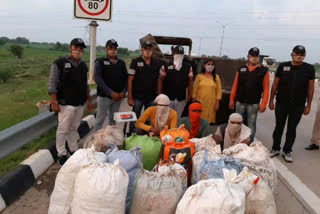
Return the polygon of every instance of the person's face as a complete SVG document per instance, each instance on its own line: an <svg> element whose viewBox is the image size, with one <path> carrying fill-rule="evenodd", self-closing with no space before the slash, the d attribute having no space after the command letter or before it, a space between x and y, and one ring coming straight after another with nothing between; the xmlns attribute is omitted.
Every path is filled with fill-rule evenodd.
<svg viewBox="0 0 320 214"><path fill-rule="evenodd" d="M116 57L117 55L117 46L107 46L106 49L107 55L110 57Z"/></svg>
<svg viewBox="0 0 320 214"><path fill-rule="evenodd" d="M248 55L248 59L251 64L256 65L259 63L259 56L254 56Z"/></svg>
<svg viewBox="0 0 320 214"><path fill-rule="evenodd" d="M141 49L142 55L143 57L147 58L151 58L152 54L152 47L150 46L146 46L148 47L145 47Z"/></svg>
<svg viewBox="0 0 320 214"><path fill-rule="evenodd" d="M69 46L69 50L71 55L74 59L80 60L82 58L84 50L84 48L80 46L72 45L73 46Z"/></svg>
<svg viewBox="0 0 320 214"><path fill-rule="evenodd" d="M293 61L298 64L302 63L303 62L305 58L305 54L292 52L291 56Z"/></svg>
<svg viewBox="0 0 320 214"><path fill-rule="evenodd" d="M214 68L214 62L210 61L208 62L204 65L204 68L207 73L208 72L213 72Z"/></svg>

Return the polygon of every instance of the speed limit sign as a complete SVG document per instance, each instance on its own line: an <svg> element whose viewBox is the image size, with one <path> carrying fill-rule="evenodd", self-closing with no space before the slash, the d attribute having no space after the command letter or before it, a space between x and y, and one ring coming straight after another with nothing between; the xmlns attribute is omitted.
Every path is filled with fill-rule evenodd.
<svg viewBox="0 0 320 214"><path fill-rule="evenodd" d="M111 21L112 0L74 0L74 16L75 18L86 19L98 20L105 21Z"/></svg>

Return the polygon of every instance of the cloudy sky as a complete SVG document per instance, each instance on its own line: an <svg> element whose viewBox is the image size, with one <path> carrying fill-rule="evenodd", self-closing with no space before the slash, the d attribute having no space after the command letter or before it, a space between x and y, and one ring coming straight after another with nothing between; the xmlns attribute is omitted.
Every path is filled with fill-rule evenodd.
<svg viewBox="0 0 320 214"><path fill-rule="evenodd" d="M306 60L312 63L320 61L320 0L219 0L163 0L159 1L151 0L114 0L113 5L113 12L112 23L98 21L97 45L104 45L106 40L113 38L117 40L120 46L135 49L139 48L138 39L146 34L187 37L193 38L193 54L219 55L222 30L222 25L226 24L224 42L221 54L236 58L246 56L249 48L256 46L260 48L261 53L273 56L279 61L289 60L291 49L297 44L301 44L307 47L307 56ZM6 36L12 38L19 36L28 37L31 41L48 42L69 42L74 37L82 37L85 41L89 41L89 31L88 27L89 21L76 19L73 18L73 0L0 0L0 36Z"/></svg>

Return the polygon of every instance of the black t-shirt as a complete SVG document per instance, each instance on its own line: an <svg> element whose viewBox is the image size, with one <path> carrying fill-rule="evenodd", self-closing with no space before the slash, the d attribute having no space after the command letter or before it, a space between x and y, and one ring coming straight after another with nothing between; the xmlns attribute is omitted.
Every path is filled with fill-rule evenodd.
<svg viewBox="0 0 320 214"><path fill-rule="evenodd" d="M132 60L129 71L128 70L129 75L130 75L134 76L133 85L133 97L136 98L141 99L154 100L157 95L157 82L159 74L161 67L162 66L160 62L152 58L150 64L147 64L142 57L143 56L141 56L137 58Z"/></svg>
<svg viewBox="0 0 320 214"><path fill-rule="evenodd" d="M289 103L299 105L305 105L306 99L308 95L309 80L315 80L315 70L313 65L304 62L301 66L293 66L289 60L289 62L281 63L279 66L275 75L276 77L280 78L280 82L279 82L277 94L276 98L278 103Z"/></svg>

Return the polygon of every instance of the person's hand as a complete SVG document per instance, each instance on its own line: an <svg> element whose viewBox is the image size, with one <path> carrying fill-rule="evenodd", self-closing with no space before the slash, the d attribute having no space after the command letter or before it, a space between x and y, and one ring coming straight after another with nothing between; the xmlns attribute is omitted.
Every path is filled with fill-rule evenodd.
<svg viewBox="0 0 320 214"><path fill-rule="evenodd" d="M121 100L122 99L125 97L125 93L124 92L120 93Z"/></svg>
<svg viewBox="0 0 320 214"><path fill-rule="evenodd" d="M235 105L234 102L235 101L230 101L229 104L229 109L234 110Z"/></svg>
<svg viewBox="0 0 320 214"><path fill-rule="evenodd" d="M90 113L92 110L93 109L91 100L88 100L87 105L87 109Z"/></svg>
<svg viewBox="0 0 320 214"><path fill-rule="evenodd" d="M114 101L118 101L121 100L121 97L119 93L114 92L110 94L110 95Z"/></svg>
<svg viewBox="0 0 320 214"><path fill-rule="evenodd" d="M160 130L159 129L151 128L150 131L151 132L153 133L153 136L160 136Z"/></svg>
<svg viewBox="0 0 320 214"><path fill-rule="evenodd" d="M128 104L129 106L133 106L134 104L134 100L131 96L131 98L128 98Z"/></svg>
<svg viewBox="0 0 320 214"><path fill-rule="evenodd" d="M215 112L219 112L218 111L220 107L220 102L218 100L215 105Z"/></svg>
<svg viewBox="0 0 320 214"><path fill-rule="evenodd" d="M266 111L266 107L265 106L261 106L260 104L259 111L261 113L262 113Z"/></svg>
<svg viewBox="0 0 320 214"><path fill-rule="evenodd" d="M272 101L270 101L269 105L269 109L272 110L276 109L275 108L274 102Z"/></svg>
<svg viewBox="0 0 320 214"><path fill-rule="evenodd" d="M310 113L311 107L310 106L306 106L303 114L306 115L308 115Z"/></svg>
<svg viewBox="0 0 320 214"><path fill-rule="evenodd" d="M51 106L52 110L56 113L60 112L60 108L58 102L56 101L51 101Z"/></svg>

